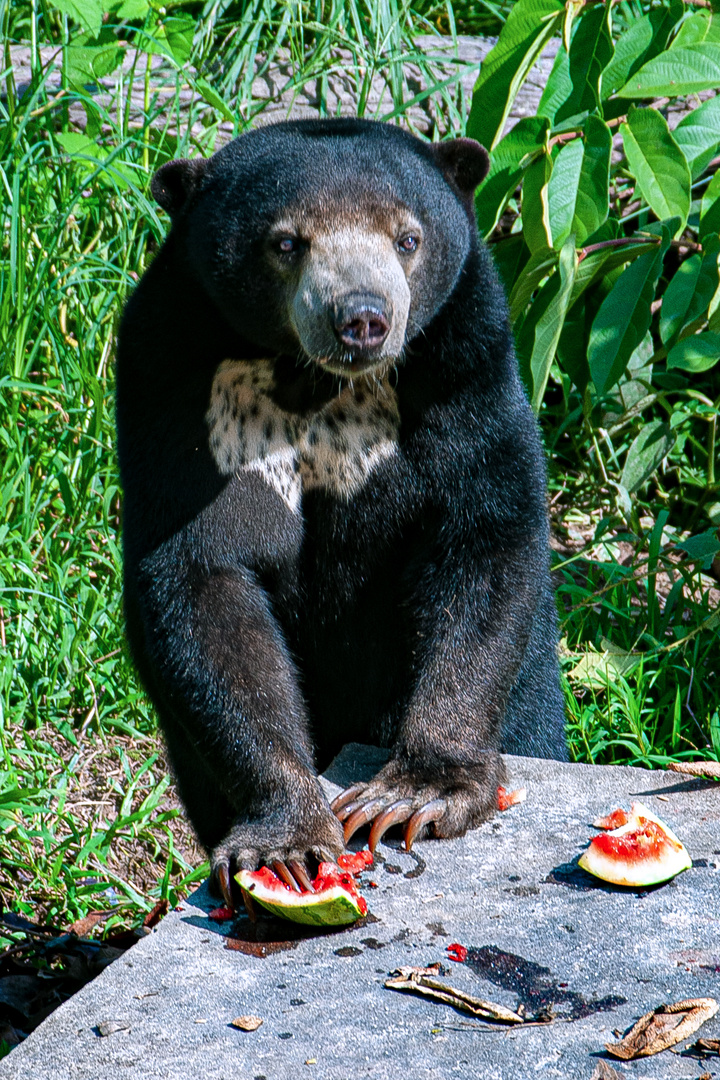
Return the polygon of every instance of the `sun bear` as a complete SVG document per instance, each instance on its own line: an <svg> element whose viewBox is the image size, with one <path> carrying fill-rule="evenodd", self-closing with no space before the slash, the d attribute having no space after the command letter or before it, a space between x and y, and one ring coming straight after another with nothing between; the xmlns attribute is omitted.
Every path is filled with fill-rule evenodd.
<svg viewBox="0 0 720 1080"><path fill-rule="evenodd" d="M241 136L207 159L170 161L153 177L151 194L172 220L169 234L125 308L117 344L117 425L124 504L124 601L130 649L161 722L182 800L200 840L211 855L214 885L229 901L234 870L272 864L295 887L306 884L308 859L335 859L354 830L372 822L374 844L389 826L404 822L408 845L417 835L458 836L492 816L503 771L500 751L555 758L567 756L549 561L544 459L536 422L520 383L502 289L474 222L474 192L489 168L486 150L470 139L429 144L389 124L338 119L278 123ZM316 774L350 740L391 747L391 758L370 785L355 785L330 809Z"/></svg>

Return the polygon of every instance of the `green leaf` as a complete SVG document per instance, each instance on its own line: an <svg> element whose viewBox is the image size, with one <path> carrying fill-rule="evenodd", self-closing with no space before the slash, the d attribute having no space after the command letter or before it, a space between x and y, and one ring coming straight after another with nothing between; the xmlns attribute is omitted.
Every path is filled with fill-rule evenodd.
<svg viewBox="0 0 720 1080"><path fill-rule="evenodd" d="M163 28L168 45L176 62L181 66L189 60L192 53L194 33L197 25L196 20L186 15L166 17L163 24Z"/></svg>
<svg viewBox="0 0 720 1080"><path fill-rule="evenodd" d="M580 113L596 109L600 103L600 82L603 70L612 59L614 48L609 29L610 4L587 8L575 31L569 53L569 74L572 85L572 91L569 97L557 111L555 117L556 123Z"/></svg>
<svg viewBox="0 0 720 1080"><path fill-rule="evenodd" d="M534 301L521 328L518 343L518 355L521 369L528 387L534 412L539 412L565 318L577 266L577 257L574 238L570 237L566 242L559 255L557 270L542 287Z"/></svg>
<svg viewBox="0 0 720 1080"><path fill-rule="evenodd" d="M94 84L100 79L111 73L121 64L124 50L113 44L99 46L77 45L69 45L66 49L66 67L68 79L75 88L81 90L89 84Z"/></svg>
<svg viewBox="0 0 720 1080"><path fill-rule="evenodd" d="M662 269L663 257L670 243L670 231L663 225L661 242L653 249L641 255L624 270L600 306L590 331L588 357L592 378L599 396L604 394L621 378L630 357L649 329L651 318L650 306L654 298L656 286Z"/></svg>
<svg viewBox="0 0 720 1080"><path fill-rule="evenodd" d="M716 555L720 550L720 543L715 529L710 529L703 533L676 542L676 547L684 551L693 559L704 559Z"/></svg>
<svg viewBox="0 0 720 1080"><path fill-rule="evenodd" d="M696 254L682 263L671 280L664 294L659 323L659 333L664 344L670 344L687 325L706 313L720 283L718 268L718 246L716 242L702 255Z"/></svg>
<svg viewBox="0 0 720 1080"><path fill-rule="evenodd" d="M706 237L720 233L720 169L713 177L703 195L701 206L701 213L699 227L699 237L702 242Z"/></svg>
<svg viewBox="0 0 720 1080"><path fill-rule="evenodd" d="M569 57L565 48L561 45L558 49L549 78L541 96L536 113L553 122L557 111L569 97L572 92L573 84L570 76Z"/></svg>
<svg viewBox="0 0 720 1080"><path fill-rule="evenodd" d="M529 252L521 232L504 237L492 245L492 251L493 261L502 281L506 294L509 294L529 257Z"/></svg>
<svg viewBox="0 0 720 1080"><path fill-rule="evenodd" d="M573 296L577 286L577 276L557 348L557 357L559 365L570 377L575 385L583 394L590 380L590 373L587 358L586 305L584 296L578 303L573 303Z"/></svg>
<svg viewBox="0 0 720 1080"><path fill-rule="evenodd" d="M673 131L673 138L684 154L690 167L693 180L701 174L720 149L720 97L713 97L695 109L681 121Z"/></svg>
<svg viewBox="0 0 720 1080"><path fill-rule="evenodd" d="M110 10L121 20L135 20L143 18L148 14L151 9L148 0L122 0L118 5L110 6Z"/></svg>
<svg viewBox="0 0 720 1080"><path fill-rule="evenodd" d="M95 37L99 36L102 26L102 19L105 8L104 0L53 0L53 6Z"/></svg>
<svg viewBox="0 0 720 1080"><path fill-rule="evenodd" d="M565 9L563 0L519 0L513 6L504 25L497 43L483 62L474 91L471 109L467 124L467 135L478 140L492 150L500 140L505 123L517 93L546 44L559 28Z"/></svg>
<svg viewBox="0 0 720 1080"><path fill-rule="evenodd" d="M608 216L608 190L612 136L606 124L596 116L589 116L585 126L584 139L575 139L562 148L556 158L548 190L553 245L558 248L573 231L576 235L576 243L580 246L598 229Z"/></svg>
<svg viewBox="0 0 720 1080"><path fill-rule="evenodd" d="M707 331L703 333L689 336L681 340L670 349L667 359L667 369L677 368L694 372L702 372L714 367L720 358L720 334Z"/></svg>
<svg viewBox="0 0 720 1080"><path fill-rule="evenodd" d="M676 36L670 45L670 49L682 47L687 47L702 43L707 38L711 25L712 15L708 12L696 12L683 21Z"/></svg>
<svg viewBox="0 0 720 1080"><path fill-rule="evenodd" d="M581 294L601 277L620 267L625 263L632 261L643 253L647 253L649 245L644 242L636 245L624 245L620 247L609 247L590 253L580 262L577 273L571 302L574 304Z"/></svg>
<svg viewBox="0 0 720 1080"><path fill-rule="evenodd" d="M527 262L516 282L509 297L510 320L511 324L515 325L524 311L532 296L544 278L548 277L557 264L558 256L555 251L548 249L544 251L536 251Z"/></svg>
<svg viewBox="0 0 720 1080"><path fill-rule="evenodd" d="M644 425L628 450L621 477L621 485L631 494L643 486L656 470L662 461L671 451L675 443L675 435L667 424L660 420L654 420Z"/></svg>
<svg viewBox="0 0 720 1080"><path fill-rule="evenodd" d="M676 216L681 219L678 234L684 227L691 208L690 171L684 156L671 135L665 120L658 111L652 108L633 108L629 111L627 123L621 125L625 152L630 169L636 179L639 190L660 221Z"/></svg>
<svg viewBox="0 0 720 1080"><path fill-rule="evenodd" d="M533 157L542 152L549 127L548 119L537 117L522 119L490 153L490 169L486 178L477 190L475 203L478 228L483 236L487 236L496 225L508 201L520 182L525 167Z"/></svg>
<svg viewBox="0 0 720 1080"><path fill-rule="evenodd" d="M202 96L205 101L219 112L224 118L232 123L236 122L237 118L227 104L213 88L204 78L201 77L194 80L192 84L194 89Z"/></svg>
<svg viewBox="0 0 720 1080"><path fill-rule="evenodd" d="M680 48L669 50L654 58L640 68L616 94L621 98L636 98L673 97L695 93L706 90L715 90L720 83L720 44L708 42L688 48Z"/></svg>
<svg viewBox="0 0 720 1080"><path fill-rule="evenodd" d="M680 0L672 0L671 4L657 7L638 19L634 18L615 43L615 54L602 75L602 96L604 100L621 88L636 71L665 48L670 31L682 16L684 11L684 6Z"/></svg>
<svg viewBox="0 0 720 1080"><path fill-rule="evenodd" d="M552 156L547 151L534 160L525 172L522 189L522 222L523 234L530 251L545 250L552 246L548 201L548 183L553 169Z"/></svg>
<svg viewBox="0 0 720 1080"><path fill-rule="evenodd" d="M553 246L559 248L571 233L575 210L575 206L582 168L584 152L582 140L578 137L569 142L560 149L554 162L553 171L549 185L548 197Z"/></svg>

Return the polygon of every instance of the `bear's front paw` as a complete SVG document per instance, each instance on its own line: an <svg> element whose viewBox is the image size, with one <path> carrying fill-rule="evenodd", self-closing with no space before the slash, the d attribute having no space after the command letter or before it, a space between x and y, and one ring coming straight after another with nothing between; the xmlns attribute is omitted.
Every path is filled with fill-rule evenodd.
<svg viewBox="0 0 720 1080"><path fill-rule="evenodd" d="M332 802L331 808L344 824L344 838L346 844L358 829L372 821L369 843L372 852L386 831L395 824L406 823L404 834L406 851L410 849L415 839L427 832L438 838L457 837L491 817L497 808L497 790L505 778L504 766L499 753L488 751L483 756L482 761L472 766L441 765L434 767L407 764L399 760L392 760L382 769L370 784L358 784L347 789Z"/></svg>
<svg viewBox="0 0 720 1080"><path fill-rule="evenodd" d="M222 897L229 907L235 907L239 893L234 884L234 875L241 869L254 871L261 866L270 866L284 882L297 891L313 891L309 867L312 863L333 862L344 852L343 831L335 817L329 812L315 816L307 823L289 823L285 826L258 821L237 823L211 854L211 892Z"/></svg>

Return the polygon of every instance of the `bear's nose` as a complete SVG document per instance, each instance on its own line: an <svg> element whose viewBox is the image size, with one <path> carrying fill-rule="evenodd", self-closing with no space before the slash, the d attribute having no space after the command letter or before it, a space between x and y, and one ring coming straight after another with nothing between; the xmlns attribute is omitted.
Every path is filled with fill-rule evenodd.
<svg viewBox="0 0 720 1080"><path fill-rule="evenodd" d="M382 298L364 295L355 295L346 298L334 308L334 328L339 341L351 351L365 351L377 349L387 338L390 328L390 323Z"/></svg>

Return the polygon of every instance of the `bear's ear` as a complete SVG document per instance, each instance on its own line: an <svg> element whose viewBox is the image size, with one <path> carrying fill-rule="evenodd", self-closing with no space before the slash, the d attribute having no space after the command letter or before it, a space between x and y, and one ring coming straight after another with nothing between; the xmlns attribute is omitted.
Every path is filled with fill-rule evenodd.
<svg viewBox="0 0 720 1080"><path fill-rule="evenodd" d="M485 148L475 140L463 137L442 142L435 145L434 149L438 163L448 180L466 197L472 197L476 188L486 176L489 170L489 155Z"/></svg>
<svg viewBox="0 0 720 1080"><path fill-rule="evenodd" d="M205 172L207 163L204 159L178 159L166 163L155 174L151 182L151 193L156 202L173 217L183 208L196 188Z"/></svg>

